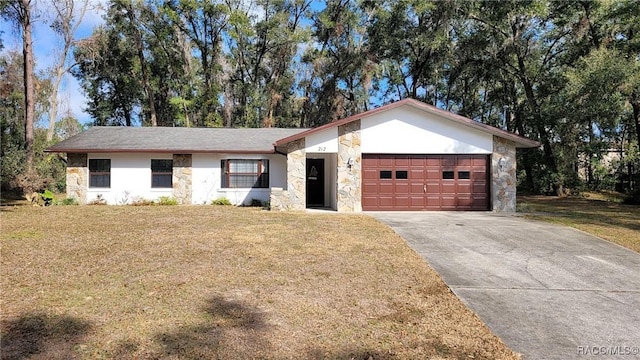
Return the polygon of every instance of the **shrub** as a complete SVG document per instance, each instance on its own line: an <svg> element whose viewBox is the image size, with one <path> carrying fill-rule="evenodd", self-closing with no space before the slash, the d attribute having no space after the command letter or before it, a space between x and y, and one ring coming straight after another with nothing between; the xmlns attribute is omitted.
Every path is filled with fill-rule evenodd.
<svg viewBox="0 0 640 360"><path fill-rule="evenodd" d="M157 203L159 204L157 205L178 205L178 202L176 198L168 196L160 196Z"/></svg>
<svg viewBox="0 0 640 360"><path fill-rule="evenodd" d="M135 206L148 206L155 205L155 202L152 200L145 199L141 197L135 197L132 201L130 205Z"/></svg>
<svg viewBox="0 0 640 360"><path fill-rule="evenodd" d="M227 198L223 197L211 201L212 206L213 205L222 205L227 206L232 205L232 204Z"/></svg>
<svg viewBox="0 0 640 360"><path fill-rule="evenodd" d="M56 203L56 205L78 205L78 201L74 198L70 198L68 197Z"/></svg>
<svg viewBox="0 0 640 360"><path fill-rule="evenodd" d="M40 195L40 197L42 201L44 206L48 206L53 205L55 197L53 193L50 190L46 189Z"/></svg>
<svg viewBox="0 0 640 360"><path fill-rule="evenodd" d="M103 198L102 194L97 194L96 198L88 203L88 205L105 205L107 204L106 199Z"/></svg>
<svg viewBox="0 0 640 360"><path fill-rule="evenodd" d="M626 195L622 202L623 204L630 205L640 205L640 190L636 190L627 194Z"/></svg>
<svg viewBox="0 0 640 360"><path fill-rule="evenodd" d="M262 201L254 198L255 199L251 199L249 206L254 207L262 207Z"/></svg>

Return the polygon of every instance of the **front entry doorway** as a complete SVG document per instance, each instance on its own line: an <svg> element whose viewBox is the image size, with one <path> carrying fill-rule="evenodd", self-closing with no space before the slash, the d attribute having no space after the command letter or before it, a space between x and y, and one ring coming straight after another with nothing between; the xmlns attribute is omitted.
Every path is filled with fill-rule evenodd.
<svg viewBox="0 0 640 360"><path fill-rule="evenodd" d="M307 207L324 207L324 159L306 159L306 203Z"/></svg>

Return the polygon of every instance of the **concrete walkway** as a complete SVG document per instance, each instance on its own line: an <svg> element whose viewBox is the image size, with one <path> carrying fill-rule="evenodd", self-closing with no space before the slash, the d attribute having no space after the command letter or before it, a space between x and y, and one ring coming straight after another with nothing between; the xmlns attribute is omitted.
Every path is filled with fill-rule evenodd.
<svg viewBox="0 0 640 360"><path fill-rule="evenodd" d="M470 308L513 350L522 354L524 359L633 359L640 357L640 254L571 228L528 220L516 216L474 212L372 213L368 214L389 225L440 274L456 295Z"/></svg>

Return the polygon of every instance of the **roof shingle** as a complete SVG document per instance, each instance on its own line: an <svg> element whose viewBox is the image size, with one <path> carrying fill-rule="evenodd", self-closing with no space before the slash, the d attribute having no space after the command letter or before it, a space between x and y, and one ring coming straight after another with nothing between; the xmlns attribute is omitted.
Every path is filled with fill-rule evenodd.
<svg viewBox="0 0 640 360"><path fill-rule="evenodd" d="M275 153L273 144L280 139L295 135L308 129L258 128L190 128L168 127L93 127L85 131L50 147L47 151L52 152L149 152L172 153Z"/></svg>

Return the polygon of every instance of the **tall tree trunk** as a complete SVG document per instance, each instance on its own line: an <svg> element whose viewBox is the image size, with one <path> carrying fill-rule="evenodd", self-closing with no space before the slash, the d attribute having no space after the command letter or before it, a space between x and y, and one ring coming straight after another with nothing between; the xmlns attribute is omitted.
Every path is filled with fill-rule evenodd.
<svg viewBox="0 0 640 360"><path fill-rule="evenodd" d="M52 141L54 134L56 121L58 113L58 95L60 85L64 76L67 71L66 67L67 59L70 50L73 43L73 38L74 34L82 20L89 4L89 0L82 0L80 11L76 14L75 7L78 0L52 0L52 5L57 13L56 20L60 26L53 29L62 37L63 44L57 63L54 68L53 81L51 92L49 96L49 124L47 134L47 141Z"/></svg>
<svg viewBox="0 0 640 360"><path fill-rule="evenodd" d="M633 120L635 127L638 150L640 151L640 97L636 94L632 95L631 103L633 111Z"/></svg>
<svg viewBox="0 0 640 360"><path fill-rule="evenodd" d="M20 4L21 16L21 24L23 32L23 51L24 61L23 70L25 94L25 141L26 159L27 171L33 170L34 147L34 125L35 103L34 70L34 62L32 38L32 30L31 7L30 0L22 0Z"/></svg>
<svg viewBox="0 0 640 360"><path fill-rule="evenodd" d="M53 139L58 110L58 91L62 78L64 75L63 63L62 66L56 65L53 83L49 97L49 112L48 110L49 124L46 137L48 143Z"/></svg>
<svg viewBox="0 0 640 360"><path fill-rule="evenodd" d="M154 92L150 85L146 61L144 57L144 53L142 37L136 24L140 21L133 15L133 8L131 7L128 12L137 52L140 64L143 86L147 97L150 114L151 127L157 127L157 116L155 106L155 97Z"/></svg>
<svg viewBox="0 0 640 360"><path fill-rule="evenodd" d="M523 167L525 171L525 187L530 191L537 194L537 190L535 187L535 183L533 175L533 170L531 158L531 151L527 148L522 155L523 163ZM520 134L518 135L524 136L525 133L524 128L522 121L522 117L519 115L515 115L515 126L518 130Z"/></svg>
<svg viewBox="0 0 640 360"><path fill-rule="evenodd" d="M518 56L518 64L520 72L519 77L525 91L527 102L534 118L535 127L538 131L542 143L545 156L546 164L552 173L557 174L558 172L557 163L545 125L544 125L539 105L535 96L532 83L526 75L526 68L524 60L521 56ZM554 191L559 195L563 195L564 192L562 183L553 184Z"/></svg>

